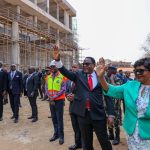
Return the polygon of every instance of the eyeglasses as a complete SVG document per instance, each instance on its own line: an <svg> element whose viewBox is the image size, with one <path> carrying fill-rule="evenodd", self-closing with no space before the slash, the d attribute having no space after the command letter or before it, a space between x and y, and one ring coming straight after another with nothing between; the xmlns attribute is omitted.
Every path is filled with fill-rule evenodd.
<svg viewBox="0 0 150 150"><path fill-rule="evenodd" d="M84 63L81 65L86 66L88 66L92 64L93 63Z"/></svg>
<svg viewBox="0 0 150 150"><path fill-rule="evenodd" d="M143 75L145 71L148 71L148 69L135 69L134 72L134 74L139 75Z"/></svg>

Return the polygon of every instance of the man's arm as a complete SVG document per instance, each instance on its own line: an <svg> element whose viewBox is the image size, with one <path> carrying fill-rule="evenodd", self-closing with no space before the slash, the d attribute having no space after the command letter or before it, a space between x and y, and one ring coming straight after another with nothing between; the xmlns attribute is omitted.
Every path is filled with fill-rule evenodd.
<svg viewBox="0 0 150 150"><path fill-rule="evenodd" d="M34 84L33 91L34 92L38 89L38 85L39 81L38 83L39 77L38 75L35 75L33 79L34 80Z"/></svg>
<svg viewBox="0 0 150 150"><path fill-rule="evenodd" d="M7 72L3 72L4 74L4 84L3 91L7 91L8 79L8 77Z"/></svg>
<svg viewBox="0 0 150 150"><path fill-rule="evenodd" d="M66 83L66 95L70 94L71 90L71 81L69 79Z"/></svg>
<svg viewBox="0 0 150 150"><path fill-rule="evenodd" d="M20 74L20 83L21 93L23 93L23 77L21 72L19 72Z"/></svg>

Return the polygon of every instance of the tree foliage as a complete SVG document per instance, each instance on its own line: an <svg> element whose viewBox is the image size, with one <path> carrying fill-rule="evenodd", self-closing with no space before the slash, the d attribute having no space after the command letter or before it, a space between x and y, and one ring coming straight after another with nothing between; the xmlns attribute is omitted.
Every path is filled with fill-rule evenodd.
<svg viewBox="0 0 150 150"><path fill-rule="evenodd" d="M145 55L146 56L150 57L150 32L147 36L147 37L144 43L141 48L143 51L144 49Z"/></svg>

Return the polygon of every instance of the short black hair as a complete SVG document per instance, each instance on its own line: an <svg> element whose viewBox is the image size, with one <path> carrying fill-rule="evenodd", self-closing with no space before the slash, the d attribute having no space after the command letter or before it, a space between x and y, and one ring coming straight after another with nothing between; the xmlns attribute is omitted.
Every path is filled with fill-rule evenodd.
<svg viewBox="0 0 150 150"><path fill-rule="evenodd" d="M139 66L143 66L150 71L150 57L147 57L140 59L135 62L134 64L134 68L138 67Z"/></svg>
<svg viewBox="0 0 150 150"><path fill-rule="evenodd" d="M108 70L113 70L114 71L115 70L116 72L117 68L118 67L112 66L108 66Z"/></svg>
<svg viewBox="0 0 150 150"><path fill-rule="evenodd" d="M92 57L85 57L85 59L88 58L86 59L91 59L92 63L95 64L96 64L96 62L94 58Z"/></svg>

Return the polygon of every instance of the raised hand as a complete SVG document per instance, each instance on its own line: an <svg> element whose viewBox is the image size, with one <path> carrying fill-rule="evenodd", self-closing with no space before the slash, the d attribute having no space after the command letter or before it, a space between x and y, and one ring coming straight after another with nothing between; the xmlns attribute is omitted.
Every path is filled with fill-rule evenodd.
<svg viewBox="0 0 150 150"><path fill-rule="evenodd" d="M60 54L59 50L57 46L54 46L53 51L53 56L54 60L59 61L60 59Z"/></svg>
<svg viewBox="0 0 150 150"><path fill-rule="evenodd" d="M98 65L96 69L97 74L99 77L103 77L105 73L106 67L104 58L100 58L98 64Z"/></svg>

